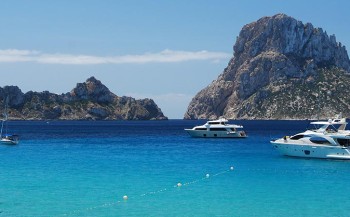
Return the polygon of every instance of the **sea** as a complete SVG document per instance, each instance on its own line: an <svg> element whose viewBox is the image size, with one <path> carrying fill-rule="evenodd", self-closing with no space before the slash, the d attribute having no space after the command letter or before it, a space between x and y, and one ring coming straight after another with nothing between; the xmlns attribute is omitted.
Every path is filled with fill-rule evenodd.
<svg viewBox="0 0 350 217"><path fill-rule="evenodd" d="M7 130L20 135L20 143L16 145L0 145L0 217L160 217L220 217L233 216L246 217L257 216L270 217L293 216L307 217L350 216L350 161L298 158L282 156L270 145L270 140L303 131L307 128L309 121L273 121L253 120L231 121L231 123L242 124L249 137L244 139L231 139L191 138L183 129L204 124L204 120L170 120L166 121L10 121Z"/></svg>

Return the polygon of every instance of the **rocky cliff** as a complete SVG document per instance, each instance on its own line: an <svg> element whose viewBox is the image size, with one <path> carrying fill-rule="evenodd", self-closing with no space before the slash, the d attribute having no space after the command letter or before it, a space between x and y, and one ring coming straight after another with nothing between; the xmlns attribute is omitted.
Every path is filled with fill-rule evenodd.
<svg viewBox="0 0 350 217"><path fill-rule="evenodd" d="M350 61L345 46L336 41L335 35L328 36L321 28L315 28L309 23L304 24L297 20L284 14L278 14L271 17L264 17L255 22L245 25L242 29L233 48L235 53L221 75L208 86L199 92L192 100L183 118L188 119L211 119L223 116L232 119L299 119L320 117L325 118L341 112L350 118L350 97L349 93L350 77Z"/></svg>
<svg viewBox="0 0 350 217"><path fill-rule="evenodd" d="M58 95L45 91L40 93L31 91L24 93L16 86L6 86L0 89L0 102L3 109L4 101L9 96L9 113L10 119L31 120L50 120L54 119L63 120L163 120L167 119L152 99L143 99L139 100L129 97L120 97L110 92L108 88L95 78L91 77L83 83L78 83L74 89L69 93Z"/></svg>

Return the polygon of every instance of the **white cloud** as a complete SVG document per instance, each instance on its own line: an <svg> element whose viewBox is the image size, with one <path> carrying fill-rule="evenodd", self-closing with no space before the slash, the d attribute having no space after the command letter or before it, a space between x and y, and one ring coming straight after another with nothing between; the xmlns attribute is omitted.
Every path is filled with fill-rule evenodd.
<svg viewBox="0 0 350 217"><path fill-rule="evenodd" d="M198 60L209 60L215 62L224 59L226 60L232 56L232 54L225 53L221 52L212 52L204 50L200 51L176 51L167 49L157 53L147 53L139 55L106 56L73 55L69 54L48 54L33 50L23 50L9 49L7 50L0 50L0 62L6 63L13 62L34 62L44 64L59 64L82 65L105 64L126 64L130 63L134 64L157 63L161 63L180 62Z"/></svg>
<svg viewBox="0 0 350 217"><path fill-rule="evenodd" d="M7 50L0 50L0 55L3 56L22 56L35 55L40 53L40 52L33 50L35 51L25 50L9 49L5 49Z"/></svg>
<svg viewBox="0 0 350 217"><path fill-rule="evenodd" d="M40 53L40 52L33 50L34 51L26 50L8 49L4 50L0 50L0 62L24 62L33 61L33 57L39 55Z"/></svg>

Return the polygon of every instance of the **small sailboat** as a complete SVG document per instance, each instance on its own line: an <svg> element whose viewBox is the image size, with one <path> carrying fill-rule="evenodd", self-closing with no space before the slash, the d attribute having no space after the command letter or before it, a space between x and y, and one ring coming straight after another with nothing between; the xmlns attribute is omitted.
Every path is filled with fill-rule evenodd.
<svg viewBox="0 0 350 217"><path fill-rule="evenodd" d="M6 99L4 111L3 115L4 117L1 124L0 139L0 144L3 144L14 145L19 143L19 136L14 134L8 134L7 131L8 112L8 106L9 98L7 97Z"/></svg>

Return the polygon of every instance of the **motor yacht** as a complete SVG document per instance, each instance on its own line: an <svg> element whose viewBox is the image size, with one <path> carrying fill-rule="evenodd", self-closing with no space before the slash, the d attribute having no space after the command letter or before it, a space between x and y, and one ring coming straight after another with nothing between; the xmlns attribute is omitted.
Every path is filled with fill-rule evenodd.
<svg viewBox="0 0 350 217"><path fill-rule="evenodd" d="M277 149L282 155L290 156L312 158L344 159L350 160L350 131L345 129L347 124L346 118L337 117L337 118L326 121L319 121L311 122L310 125L315 127L313 129L309 129L304 132L291 136L285 136L282 138L270 141L275 149Z"/></svg>
<svg viewBox="0 0 350 217"><path fill-rule="evenodd" d="M185 129L185 131L187 131L190 136L194 137L215 138L246 138L247 136L243 129L243 126L234 124L228 124L228 120L224 118L219 118L221 119L208 121L203 125L199 126L196 126L191 129Z"/></svg>

